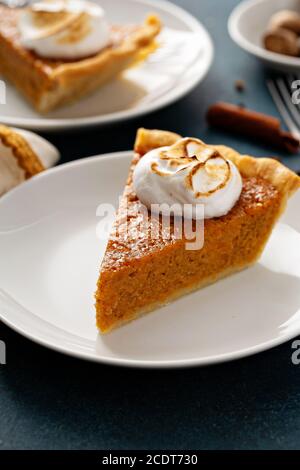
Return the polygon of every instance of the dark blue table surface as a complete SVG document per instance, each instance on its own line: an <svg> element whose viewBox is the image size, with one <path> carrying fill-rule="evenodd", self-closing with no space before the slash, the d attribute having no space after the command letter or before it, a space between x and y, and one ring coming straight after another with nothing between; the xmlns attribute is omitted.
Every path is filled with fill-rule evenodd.
<svg viewBox="0 0 300 470"><path fill-rule="evenodd" d="M294 449L300 447L300 368L291 364L291 343L256 356L232 363L205 368L167 371L135 370L108 367L76 360L45 349L28 341L0 324L0 339L7 343L7 365L0 367L0 449L163 449L252 449ZM261 64L234 45L228 36L226 23L229 14L238 0L175 0L204 23L213 37L216 52L214 64L205 81L187 97L163 110L131 122L69 135L56 134L48 136L62 151L64 161L101 153L132 148L136 127L172 129L184 135L198 136L211 143L222 143L234 146L242 152L263 155L275 154L269 149L252 142L208 129L204 117L207 106L220 99L244 104L257 110L278 116L265 87L266 72ZM300 169L300 158L277 153L294 169ZM235 90L234 84L235 79L245 79L247 92L240 94Z"/></svg>

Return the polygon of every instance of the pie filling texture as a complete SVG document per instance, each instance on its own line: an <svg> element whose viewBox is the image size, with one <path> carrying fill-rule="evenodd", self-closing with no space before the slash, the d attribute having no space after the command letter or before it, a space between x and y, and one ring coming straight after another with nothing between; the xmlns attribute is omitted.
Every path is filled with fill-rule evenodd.
<svg viewBox="0 0 300 470"><path fill-rule="evenodd" d="M132 162L126 186L116 219L114 235L109 240L101 268L96 297L97 326L101 332L105 333L198 288L203 287L231 274L250 266L258 260L277 220L285 208L287 200L300 186L300 178L275 160L271 159L256 159L252 157L244 157L232 150L225 147L216 147L221 154L236 164L242 176L243 184L241 196L231 211L225 216L204 220L204 244L201 250L186 250L186 238L178 239L171 227L169 239L165 238L161 220L152 220L148 214L140 210L140 203L133 189L132 176L135 166L145 153L155 148L173 144L180 138L176 134L160 131L149 131L141 129L138 134L135 148L136 152ZM151 239L153 224L159 224L158 237Z"/></svg>

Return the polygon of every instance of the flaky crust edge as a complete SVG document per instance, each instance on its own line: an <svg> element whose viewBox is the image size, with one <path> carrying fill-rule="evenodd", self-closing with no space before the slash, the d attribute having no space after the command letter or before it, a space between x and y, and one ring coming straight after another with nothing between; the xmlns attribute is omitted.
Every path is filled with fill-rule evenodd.
<svg viewBox="0 0 300 470"><path fill-rule="evenodd" d="M231 148L222 145L210 146L217 150L226 158L232 161L238 168L243 177L260 177L271 184L287 198L291 197L300 187L300 177L295 173L276 160L271 158L257 158L247 155L242 155ZM181 138L180 135L172 132L159 130L151 130L140 128L137 133L134 149L136 153L142 155L155 148L171 145Z"/></svg>

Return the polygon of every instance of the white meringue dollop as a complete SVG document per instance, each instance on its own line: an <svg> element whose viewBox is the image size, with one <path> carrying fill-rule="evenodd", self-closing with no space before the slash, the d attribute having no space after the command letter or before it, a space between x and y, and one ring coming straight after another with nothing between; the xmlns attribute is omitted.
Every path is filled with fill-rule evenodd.
<svg viewBox="0 0 300 470"><path fill-rule="evenodd" d="M240 196L242 189L242 179L238 169L232 162L226 159L217 151L195 138L186 138L176 142L173 146L154 149L143 156L136 166L133 175L133 183L135 192L142 203L150 210L156 211L158 205L166 205L171 208L174 215L195 219L203 217L203 211L196 209L201 206L204 210L204 218L213 218L225 215L234 207ZM158 208L158 212L164 213L164 209Z"/></svg>
<svg viewBox="0 0 300 470"><path fill-rule="evenodd" d="M20 11L18 24L21 44L27 49L32 50L38 55L45 58L56 59L76 60L96 54L102 49L108 46L110 41L110 28L104 10L97 4L88 1L80 0L41 0Z"/></svg>

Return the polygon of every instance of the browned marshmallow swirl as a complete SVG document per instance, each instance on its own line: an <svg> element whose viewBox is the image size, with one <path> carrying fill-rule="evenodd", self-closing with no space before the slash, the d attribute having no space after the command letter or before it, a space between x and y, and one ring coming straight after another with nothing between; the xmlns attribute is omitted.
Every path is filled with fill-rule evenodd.
<svg viewBox="0 0 300 470"><path fill-rule="evenodd" d="M233 208L240 196L242 188L242 178L236 166L230 161L226 159L218 152L197 139L193 138L186 138L176 142L173 146L154 149L141 158L135 169L133 176L133 185L139 199L150 210L162 212L158 206L165 205L172 207L172 213L194 219L203 218L203 212L200 207L204 208L204 218L213 218L225 215Z"/></svg>
<svg viewBox="0 0 300 470"><path fill-rule="evenodd" d="M20 11L18 24L19 28L21 44L26 48L32 50L41 57L52 59L67 59L71 60L87 57L97 53L102 49L108 46L110 39L110 28L104 10L97 4L92 2L80 0L41 0Z"/></svg>

